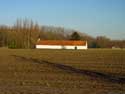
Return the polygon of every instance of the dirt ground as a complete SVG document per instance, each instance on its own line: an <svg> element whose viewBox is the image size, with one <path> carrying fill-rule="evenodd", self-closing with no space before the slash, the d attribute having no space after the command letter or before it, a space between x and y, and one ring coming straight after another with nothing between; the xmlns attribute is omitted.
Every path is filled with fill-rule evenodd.
<svg viewBox="0 0 125 94"><path fill-rule="evenodd" d="M125 94L125 83L124 74L121 78L121 76L112 76L108 74L104 74L103 72L95 72L91 70L84 69L80 69L76 67L61 63L56 63L50 62L46 60L38 59L32 56L33 54L30 53L31 57L27 57L27 53L29 55L28 51L26 54L27 49L22 55L22 52L18 50L16 54L15 52L17 51L7 50L0 50L0 94ZM46 54L45 51L44 54ZM56 56L55 59L57 58Z"/></svg>

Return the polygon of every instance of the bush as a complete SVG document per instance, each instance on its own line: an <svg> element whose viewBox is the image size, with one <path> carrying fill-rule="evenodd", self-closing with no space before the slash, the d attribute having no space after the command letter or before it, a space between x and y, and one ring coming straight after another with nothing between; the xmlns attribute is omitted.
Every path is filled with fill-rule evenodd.
<svg viewBox="0 0 125 94"><path fill-rule="evenodd" d="M16 48L16 44L15 41L13 41L8 44L8 48L15 49Z"/></svg>

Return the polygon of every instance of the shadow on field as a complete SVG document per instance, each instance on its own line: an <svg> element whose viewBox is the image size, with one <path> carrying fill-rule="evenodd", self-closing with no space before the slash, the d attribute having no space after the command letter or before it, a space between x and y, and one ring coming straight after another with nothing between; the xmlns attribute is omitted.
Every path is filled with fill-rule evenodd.
<svg viewBox="0 0 125 94"><path fill-rule="evenodd" d="M17 58L21 58L19 59L30 61L36 63L43 64L44 63L52 66L53 67L58 68L67 72L74 73L76 73L84 76L85 75L86 75L96 80L100 79L100 80L112 82L114 83L125 84L125 78L124 77L122 78L123 77L113 76L109 74L106 74L102 73L89 70L80 69L74 68L73 67L61 64L59 64L47 61L43 60L34 59L32 58L28 58L20 56L12 55L13 56Z"/></svg>

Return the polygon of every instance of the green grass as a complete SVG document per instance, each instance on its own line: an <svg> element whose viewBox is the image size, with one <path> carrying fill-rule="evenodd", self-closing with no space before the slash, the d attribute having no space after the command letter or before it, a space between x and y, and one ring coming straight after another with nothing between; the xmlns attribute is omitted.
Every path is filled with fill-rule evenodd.
<svg viewBox="0 0 125 94"><path fill-rule="evenodd" d="M124 84L119 83L115 83L94 77L85 75L78 74L74 72L68 72L59 68L51 66L51 65L44 63L45 62L39 64L38 62L31 60L34 59L40 61L47 61L55 64L59 64L63 65L70 66L77 69L93 71L93 72L97 72L110 75L114 75L118 77L124 77L125 75L125 50L121 50L101 49L77 50L49 50L23 49L9 49L4 48L0 49L0 93L5 94L36 94L89 94L101 94L114 93L120 94L121 92L125 92L125 88L123 88ZM24 57L27 59L22 59L14 56Z"/></svg>

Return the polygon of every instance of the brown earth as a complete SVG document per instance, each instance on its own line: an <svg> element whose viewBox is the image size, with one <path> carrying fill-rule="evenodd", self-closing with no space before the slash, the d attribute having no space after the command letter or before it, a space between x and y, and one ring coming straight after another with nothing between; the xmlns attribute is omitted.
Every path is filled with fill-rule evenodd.
<svg viewBox="0 0 125 94"><path fill-rule="evenodd" d="M97 51L95 55L102 53L102 58L100 54L100 58L102 59L98 60L103 64L99 64L97 60L96 60L98 57L91 58L91 56L93 57L94 56L93 51L82 52L76 51L77 52L71 51L63 51L37 50L18 50L0 49L0 94L125 94L125 90L124 85L125 87L124 76L125 72L124 67L124 63L123 65L124 59L125 51L115 51L111 52L107 51ZM106 69L107 65L102 63L106 61L107 61L109 66L107 66L113 69ZM79 67L80 62L84 62L87 61ZM105 60L105 58L111 58L111 60ZM92 66L92 59L95 59ZM111 54L118 55L113 57ZM91 65L89 66L88 64L87 66L87 62ZM65 55L69 55L66 58ZM119 61L119 66L117 61ZM112 60L112 62L108 62ZM97 68L98 65L99 68ZM102 69L100 69L101 66ZM85 67L88 66L87 68Z"/></svg>

